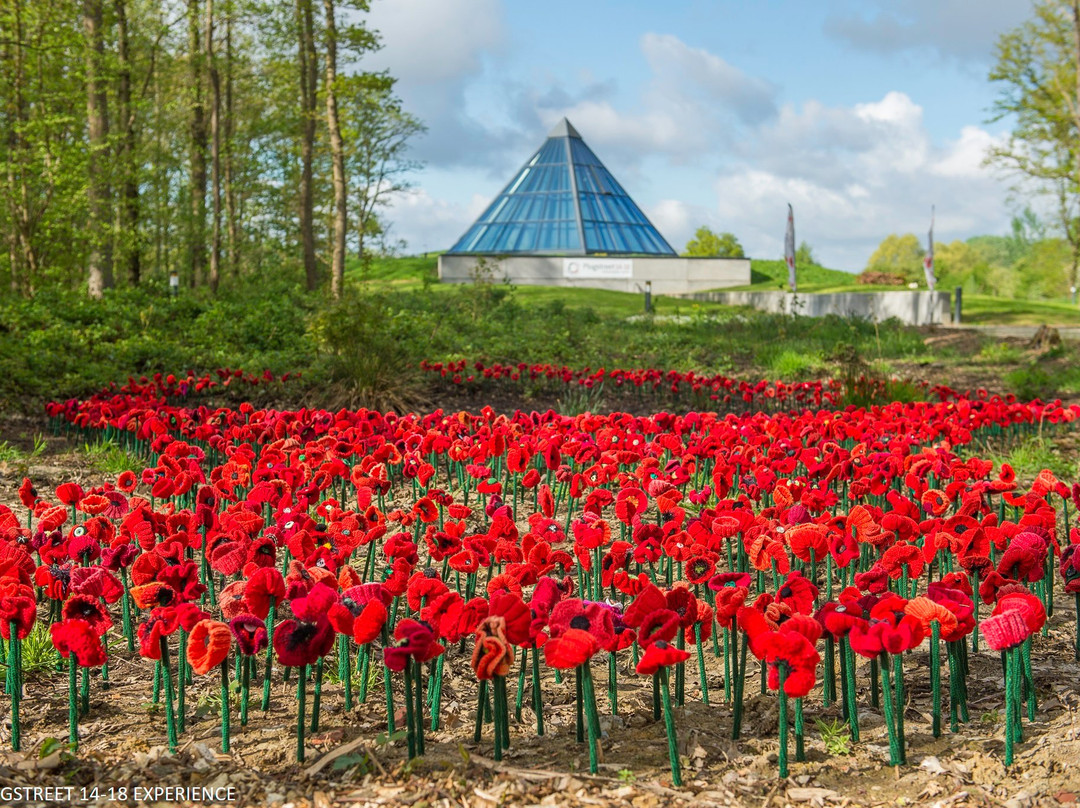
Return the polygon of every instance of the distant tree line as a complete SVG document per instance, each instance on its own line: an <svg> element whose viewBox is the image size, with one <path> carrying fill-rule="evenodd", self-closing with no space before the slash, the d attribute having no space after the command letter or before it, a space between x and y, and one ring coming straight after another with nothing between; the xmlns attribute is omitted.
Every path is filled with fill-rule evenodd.
<svg viewBox="0 0 1080 808"><path fill-rule="evenodd" d="M6 276L13 291L26 295L47 284L83 285L97 298L109 287L177 273L185 286L217 287L244 273L264 273L289 264L302 266L306 288L341 292L347 250L362 254L386 229L378 212L392 194L408 185L408 139L424 130L394 95L394 79L386 73L357 71L358 59L380 46L377 34L363 25L368 0L299 0L0 0L0 277Z"/></svg>
<svg viewBox="0 0 1080 808"><path fill-rule="evenodd" d="M1028 208L1023 213L1013 218L1010 234L1005 236L985 235L935 244L934 253L935 272L940 288L963 287L966 292L1012 298L1051 299L1069 295L1071 283L1072 251L1067 239L1049 235L1050 228ZM860 278L862 282L889 285L916 283L925 287L923 264L925 245L914 233L888 235L871 256Z"/></svg>

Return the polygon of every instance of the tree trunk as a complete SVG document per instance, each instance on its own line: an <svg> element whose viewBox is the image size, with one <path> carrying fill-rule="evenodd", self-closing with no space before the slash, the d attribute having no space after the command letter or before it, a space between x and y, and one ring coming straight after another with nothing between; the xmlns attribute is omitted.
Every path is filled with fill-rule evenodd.
<svg viewBox="0 0 1080 808"><path fill-rule="evenodd" d="M300 77L302 129L301 148L300 226L307 290L314 291L318 286L319 278L315 252L313 182L313 157L316 119L315 115L317 74L317 65L314 44L314 29L312 0L296 0Z"/></svg>
<svg viewBox="0 0 1080 808"><path fill-rule="evenodd" d="M120 271L125 273L131 285L138 285L141 275L140 240L138 231L140 199L136 162L136 147L135 116L131 101L131 66L129 36L126 11L126 0L115 0L114 6L118 29L119 69L117 91L120 123L123 134L120 144L121 169L123 173L122 200L119 210L119 242L121 250Z"/></svg>
<svg viewBox="0 0 1080 808"><path fill-rule="evenodd" d="M202 90L203 86L202 52L200 45L200 25L199 0L188 0L189 28L189 90L191 94L190 169L189 184L191 211L188 237L189 238L191 286L202 284L206 261L206 187L207 177L206 158L207 134Z"/></svg>
<svg viewBox="0 0 1080 808"><path fill-rule="evenodd" d="M225 80L224 103L224 139L223 143L224 157L224 181L225 205L228 237L227 250L227 263L230 274L235 278L239 273L238 256L238 229L235 190L233 183L234 175L233 153L234 141L233 75L234 59L232 40L233 10L233 0L228 0L226 4L225 35Z"/></svg>
<svg viewBox="0 0 1080 808"><path fill-rule="evenodd" d="M88 294L94 298L102 298L104 289L112 286L111 270L107 248L107 235L109 216L109 199L105 166L107 147L107 99L104 88L103 70L104 54L102 1L98 0L84 0L83 23L86 42L86 83L89 150L88 171L88 214L87 229L89 234L90 252L88 260Z"/></svg>
<svg viewBox="0 0 1080 808"><path fill-rule="evenodd" d="M221 143L220 128L220 80L214 53L214 31L213 26L214 0L206 0L205 47L206 59L210 81L210 124L212 220L209 277L209 284L212 291L217 292L220 276L221 238L221 171L220 148Z"/></svg>
<svg viewBox="0 0 1080 808"><path fill-rule="evenodd" d="M332 256L331 285L332 296L336 299L341 298L344 282L344 272L347 226L347 203L343 146L339 123L336 93L337 32L335 17L334 0L324 0L326 23L326 49L325 66L327 119L332 161L332 179L334 195L334 236Z"/></svg>

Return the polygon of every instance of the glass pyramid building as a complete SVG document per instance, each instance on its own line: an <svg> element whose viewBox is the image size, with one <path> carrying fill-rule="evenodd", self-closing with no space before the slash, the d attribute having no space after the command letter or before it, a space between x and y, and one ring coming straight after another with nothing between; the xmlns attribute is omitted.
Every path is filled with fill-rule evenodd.
<svg viewBox="0 0 1080 808"><path fill-rule="evenodd" d="M677 255L565 117L549 134L547 139L477 220L448 252L454 254Z"/></svg>

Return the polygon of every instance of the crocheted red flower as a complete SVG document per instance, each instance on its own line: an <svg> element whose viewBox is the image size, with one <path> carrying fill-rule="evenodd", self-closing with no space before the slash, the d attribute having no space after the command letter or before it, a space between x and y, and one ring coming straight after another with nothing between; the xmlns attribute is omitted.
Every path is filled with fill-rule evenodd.
<svg viewBox="0 0 1080 808"><path fill-rule="evenodd" d="M656 641L647 647L636 667L636 672L645 675L652 675L656 673L662 668L678 664L687 660L690 656L689 652L680 649L664 641Z"/></svg>
<svg viewBox="0 0 1080 808"><path fill-rule="evenodd" d="M74 653L78 665L84 667L101 667L108 659L101 642L100 635L88 621L72 618L50 625L50 632L53 645L63 658L67 658Z"/></svg>

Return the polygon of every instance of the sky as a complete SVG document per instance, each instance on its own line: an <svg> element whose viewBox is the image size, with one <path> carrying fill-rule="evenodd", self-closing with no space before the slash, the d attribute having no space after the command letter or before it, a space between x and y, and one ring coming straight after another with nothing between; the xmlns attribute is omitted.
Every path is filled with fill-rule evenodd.
<svg viewBox="0 0 1080 808"><path fill-rule="evenodd" d="M1030 13L1029 0L543 0L373 0L367 24L381 33L383 48L363 59L363 69L389 69L406 109L423 121L428 131L414 142L410 157L423 162L411 192L397 199L388 213L392 239L405 239L407 254L449 248L544 140L551 127L565 115L676 250L681 250L699 226L735 233L751 258L781 258L788 202L794 206L797 241L806 241L822 265L857 272L887 234L913 232L925 241L932 205L936 206L935 242L1008 232L1011 216L1028 201L1010 190L1015 181L982 163L987 150L1007 136L1008 121L991 121L997 89L987 79L999 35L1023 22Z"/></svg>

